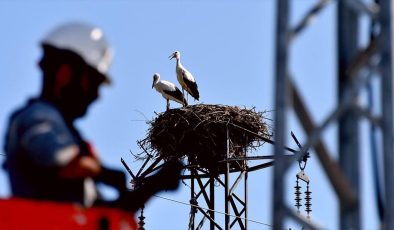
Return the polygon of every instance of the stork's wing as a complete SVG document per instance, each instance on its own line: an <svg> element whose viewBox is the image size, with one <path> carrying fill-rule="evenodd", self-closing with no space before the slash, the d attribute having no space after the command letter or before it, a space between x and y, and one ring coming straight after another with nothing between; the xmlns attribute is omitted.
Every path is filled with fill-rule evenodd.
<svg viewBox="0 0 394 230"><path fill-rule="evenodd" d="M197 100L199 100L199 94L198 87L193 77L190 72L188 72L184 70L183 72L182 70L183 78L184 82L187 87L186 89L191 96Z"/></svg>
<svg viewBox="0 0 394 230"><path fill-rule="evenodd" d="M164 93L172 97L171 98L171 99L178 102L178 103L183 104L186 106L187 106L187 103L181 91L180 91L176 86L175 91L165 90L163 90Z"/></svg>

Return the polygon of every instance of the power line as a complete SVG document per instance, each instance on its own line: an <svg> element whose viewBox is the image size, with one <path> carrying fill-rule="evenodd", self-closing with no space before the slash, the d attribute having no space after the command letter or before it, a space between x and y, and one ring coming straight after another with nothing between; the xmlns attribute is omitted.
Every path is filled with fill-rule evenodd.
<svg viewBox="0 0 394 230"><path fill-rule="evenodd" d="M155 197L170 201L177 203L178 203L194 207L199 208L200 208L207 211L212 211L221 214L226 215L237 218L241 219L258 224L267 226L272 228L273 226L262 222L250 219L245 218L238 216L230 214L226 214L226 213L211 209L207 208L201 207L197 205L192 204L180 201L168 198L156 195L152 195Z"/></svg>

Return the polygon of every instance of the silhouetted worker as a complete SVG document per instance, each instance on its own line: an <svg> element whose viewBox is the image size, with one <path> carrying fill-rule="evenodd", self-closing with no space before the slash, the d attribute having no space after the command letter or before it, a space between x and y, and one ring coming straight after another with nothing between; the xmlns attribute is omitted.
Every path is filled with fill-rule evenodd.
<svg viewBox="0 0 394 230"><path fill-rule="evenodd" d="M151 196L159 191L176 189L179 184L179 177L182 166L179 162L168 163L155 175L145 180L144 184L132 192L127 191L125 177L122 171L111 170L102 166L94 149L80 134L73 124L75 120L85 115L90 104L97 99L100 86L104 84L109 84L108 70L112 60L112 51L100 28L81 23L68 23L58 27L48 34L42 41L43 55L39 65L43 73L43 82L41 94L36 98L29 100L26 105L13 113L10 119L5 141L5 151L7 155L5 166L8 172L13 196L25 198L48 200L64 202L76 202L89 207L96 203L117 207L130 211L134 211L141 207ZM110 202L104 202L98 199L95 182L102 182L116 188L121 192L118 200Z"/></svg>

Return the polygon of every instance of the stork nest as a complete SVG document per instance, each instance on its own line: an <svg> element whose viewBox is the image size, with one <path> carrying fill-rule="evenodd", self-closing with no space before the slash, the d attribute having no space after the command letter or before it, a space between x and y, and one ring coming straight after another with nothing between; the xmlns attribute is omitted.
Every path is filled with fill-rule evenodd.
<svg viewBox="0 0 394 230"><path fill-rule="evenodd" d="M250 109L242 108L234 106L198 104L176 109L172 109L160 114L153 120L149 122L150 126L147 137L140 142L141 145L152 153L157 157L161 157L166 160L187 158L190 163L207 169L213 173L220 173L226 168L224 161L227 155L227 146L229 146L229 152L231 157L240 156L246 156L246 150L255 149L261 146L265 142L258 135L268 138L272 136L271 132L264 116L265 112L256 112L254 108ZM241 169L246 167L245 162L239 161L234 161L230 162L230 169Z"/></svg>

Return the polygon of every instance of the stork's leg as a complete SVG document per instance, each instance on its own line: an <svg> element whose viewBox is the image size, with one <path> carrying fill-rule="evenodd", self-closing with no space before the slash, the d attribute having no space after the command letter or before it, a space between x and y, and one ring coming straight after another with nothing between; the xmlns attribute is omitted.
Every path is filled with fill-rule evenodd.
<svg viewBox="0 0 394 230"><path fill-rule="evenodd" d="M182 86L182 94L185 99L186 97L185 96L184 89ZM186 101L187 103L187 98Z"/></svg>
<svg viewBox="0 0 394 230"><path fill-rule="evenodd" d="M167 101L167 105L166 110L168 111L170 107L169 100L168 98Z"/></svg>

